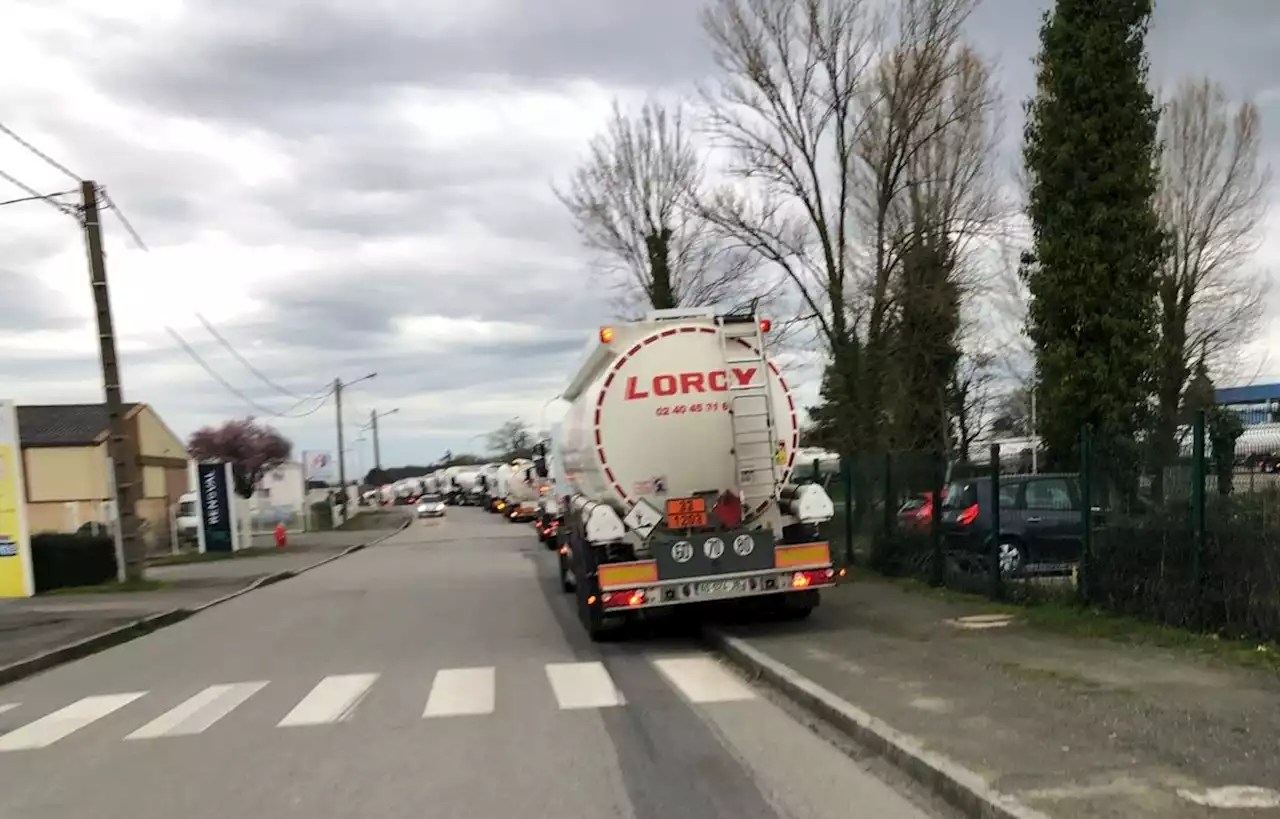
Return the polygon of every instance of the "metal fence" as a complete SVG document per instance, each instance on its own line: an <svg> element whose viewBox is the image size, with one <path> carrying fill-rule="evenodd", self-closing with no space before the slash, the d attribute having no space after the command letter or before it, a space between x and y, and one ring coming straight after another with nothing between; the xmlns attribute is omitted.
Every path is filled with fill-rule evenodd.
<svg viewBox="0 0 1280 819"><path fill-rule="evenodd" d="M842 460L837 471L808 468L807 477L825 483L837 509L826 535L846 563L862 563L886 575L914 577L936 585L998 598L1031 602L1067 598L1118 613L1232 637L1280 640L1280 425L1249 429L1235 441L1219 436L1215 453L1215 429L1200 416L1180 434L1177 450L1157 457L1136 440L1103 440L1088 428L1081 429L1079 462L1071 469L1033 467L1026 447L995 444L970 461L958 462L933 453L907 452L869 454Z"/></svg>

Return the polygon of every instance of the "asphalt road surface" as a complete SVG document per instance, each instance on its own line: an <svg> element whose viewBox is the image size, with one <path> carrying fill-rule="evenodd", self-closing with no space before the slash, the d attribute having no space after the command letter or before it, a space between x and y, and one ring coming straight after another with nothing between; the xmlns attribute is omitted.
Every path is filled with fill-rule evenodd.
<svg viewBox="0 0 1280 819"><path fill-rule="evenodd" d="M598 647L586 638L554 580L555 555L538 545L528 525L510 524L476 509L452 509L445 521L421 521L389 541L283 583L262 589L167 629L0 690L0 815L8 819L281 819L559 817L570 819L921 819L945 814L891 775L852 758L688 638L661 634Z"/></svg>

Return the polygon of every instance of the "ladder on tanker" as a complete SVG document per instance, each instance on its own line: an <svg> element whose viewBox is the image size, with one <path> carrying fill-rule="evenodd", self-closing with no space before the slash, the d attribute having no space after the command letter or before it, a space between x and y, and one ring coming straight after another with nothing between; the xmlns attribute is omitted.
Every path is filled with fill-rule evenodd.
<svg viewBox="0 0 1280 819"><path fill-rule="evenodd" d="M774 420L773 396L761 323L751 314L747 316L721 316L716 319L719 328L721 354L725 369L737 489L745 518L761 503L772 499L778 491L779 473L776 463L779 447ZM750 371L750 378L742 378Z"/></svg>

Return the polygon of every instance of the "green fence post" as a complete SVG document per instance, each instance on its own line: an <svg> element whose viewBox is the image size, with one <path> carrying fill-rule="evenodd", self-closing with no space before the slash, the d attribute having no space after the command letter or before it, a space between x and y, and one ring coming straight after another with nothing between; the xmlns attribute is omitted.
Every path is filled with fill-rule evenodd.
<svg viewBox="0 0 1280 819"><path fill-rule="evenodd" d="M992 502L991 515L991 540L989 548L990 560L990 597L994 600L1003 599L1003 584L1000 561L1001 514L1000 501L1000 478L1001 474L1000 455L1000 445L994 442L990 447L990 460L989 464Z"/></svg>
<svg viewBox="0 0 1280 819"><path fill-rule="evenodd" d="M1206 537L1205 449L1206 413L1202 410L1196 412L1193 425L1192 512L1192 522L1193 532L1191 576L1194 627L1199 628L1201 624L1203 582L1202 578L1203 564L1203 553Z"/></svg>
<svg viewBox="0 0 1280 819"><path fill-rule="evenodd" d="M930 584L936 588L945 584L945 568L942 544L941 507L943 490L946 477L946 466L945 457L940 453L935 452L932 456L932 467L931 484L932 493L930 513L931 567Z"/></svg>
<svg viewBox="0 0 1280 819"><path fill-rule="evenodd" d="M844 524L844 550L846 561L846 566L853 567L856 563L856 557L854 545L854 496L853 459L849 457L842 457L840 473L844 494L844 508L843 512Z"/></svg>
<svg viewBox="0 0 1280 819"><path fill-rule="evenodd" d="M893 479L893 463L892 454L886 451L884 455L882 482L882 508L881 535L880 541L882 545L880 556L883 570L890 572L895 570L896 544L892 539L895 509L892 508L891 501L894 495L892 483Z"/></svg>
<svg viewBox="0 0 1280 819"><path fill-rule="evenodd" d="M1082 526L1082 546L1079 566L1077 572L1076 596L1080 603L1087 604L1090 598L1089 580L1093 547L1093 430L1091 424L1086 423L1081 429L1080 452L1080 483Z"/></svg>

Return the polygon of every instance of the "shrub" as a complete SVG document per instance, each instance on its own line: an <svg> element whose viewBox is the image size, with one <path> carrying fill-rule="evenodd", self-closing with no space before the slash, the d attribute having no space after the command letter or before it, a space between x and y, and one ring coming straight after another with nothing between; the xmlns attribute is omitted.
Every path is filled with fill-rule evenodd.
<svg viewBox="0 0 1280 819"><path fill-rule="evenodd" d="M115 580L117 576L117 567L114 538L108 536L89 534L45 533L36 535L31 539L33 575L37 593L60 588L97 585Z"/></svg>

